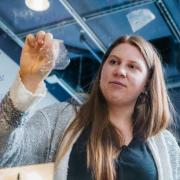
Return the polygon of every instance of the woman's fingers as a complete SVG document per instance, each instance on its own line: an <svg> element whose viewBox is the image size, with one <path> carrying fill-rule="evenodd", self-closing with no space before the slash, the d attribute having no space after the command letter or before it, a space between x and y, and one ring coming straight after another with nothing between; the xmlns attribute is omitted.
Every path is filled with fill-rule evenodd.
<svg viewBox="0 0 180 180"><path fill-rule="evenodd" d="M53 45L53 35L50 33L46 33L45 36L44 40L44 44L45 48L50 49L52 49Z"/></svg>
<svg viewBox="0 0 180 180"><path fill-rule="evenodd" d="M50 33L46 33L43 31L39 31L35 36L32 34L27 35L26 40L28 44L29 45L33 48L42 48L40 47L47 48L52 48L53 41L52 43L53 35Z"/></svg>
<svg viewBox="0 0 180 180"><path fill-rule="evenodd" d="M36 35L30 34L26 37L26 41L25 44L28 45L26 49L25 48L26 52L25 55L28 56L26 55L30 56L27 58L33 63L37 63L39 67L43 64L45 65L43 69L44 72L44 70L46 71L51 69L52 66L53 68L54 62L54 58L53 43L54 43L53 39L53 35L50 33L46 33L43 31L39 31Z"/></svg>
<svg viewBox="0 0 180 180"><path fill-rule="evenodd" d="M34 48L35 46L35 38L33 34L28 34L30 35L27 35L25 43L27 43L29 46Z"/></svg>
<svg viewBox="0 0 180 180"><path fill-rule="evenodd" d="M48 60L53 60L53 55L54 57L53 52L53 35L50 33L46 33L44 37L44 43L42 47L40 49L40 56L45 60L50 61Z"/></svg>
<svg viewBox="0 0 180 180"><path fill-rule="evenodd" d="M42 46L44 44L46 33L43 31L39 31L36 35L36 41L37 45Z"/></svg>
<svg viewBox="0 0 180 180"><path fill-rule="evenodd" d="M47 42L53 39L53 35L50 33L46 33L45 36L45 42Z"/></svg>

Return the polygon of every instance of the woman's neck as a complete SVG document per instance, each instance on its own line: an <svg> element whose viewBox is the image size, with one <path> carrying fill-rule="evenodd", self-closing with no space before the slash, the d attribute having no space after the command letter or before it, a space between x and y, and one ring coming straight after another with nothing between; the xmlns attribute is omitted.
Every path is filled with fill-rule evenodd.
<svg viewBox="0 0 180 180"><path fill-rule="evenodd" d="M129 143L133 137L133 128L132 119L132 115L134 111L134 106L128 106L122 105L124 106L109 106L109 117L111 122L122 134L124 138L126 146L128 143L129 145Z"/></svg>
<svg viewBox="0 0 180 180"><path fill-rule="evenodd" d="M116 125L121 124L127 124L132 123L132 115L134 111L134 105L124 105L120 106L114 105L110 105L108 106L109 112L110 120L114 122Z"/></svg>

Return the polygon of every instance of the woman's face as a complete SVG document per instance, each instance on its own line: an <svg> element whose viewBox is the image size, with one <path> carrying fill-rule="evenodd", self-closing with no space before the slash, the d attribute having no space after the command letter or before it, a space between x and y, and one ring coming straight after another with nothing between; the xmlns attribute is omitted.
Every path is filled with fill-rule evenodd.
<svg viewBox="0 0 180 180"><path fill-rule="evenodd" d="M141 53L136 47L131 45L127 43L122 43L114 48L106 60L102 68L100 82L100 87L103 94L108 103L108 104L119 105L131 104L135 104L137 99L141 92L143 92L145 89L146 84L148 75L148 71L147 66L142 54Z"/></svg>

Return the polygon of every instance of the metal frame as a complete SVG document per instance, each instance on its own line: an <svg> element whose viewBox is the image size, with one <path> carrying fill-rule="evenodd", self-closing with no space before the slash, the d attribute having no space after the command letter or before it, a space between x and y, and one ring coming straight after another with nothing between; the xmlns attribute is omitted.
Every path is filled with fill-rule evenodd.
<svg viewBox="0 0 180 180"><path fill-rule="evenodd" d="M0 16L0 28L13 40L21 47L23 46L24 42L13 32L3 20Z"/></svg>
<svg viewBox="0 0 180 180"><path fill-rule="evenodd" d="M166 6L162 0L156 0L156 2L155 3L164 19L165 19L165 21L170 29L177 42L180 43L180 31L172 17L169 12L169 11Z"/></svg>
<svg viewBox="0 0 180 180"><path fill-rule="evenodd" d="M80 34L80 42L84 43L83 44L90 52L99 63L101 63L102 59L93 49L86 39L85 36L85 35L84 31L81 31Z"/></svg>
<svg viewBox="0 0 180 180"><path fill-rule="evenodd" d="M65 8L72 16L77 22L81 27L87 34L91 39L104 54L106 52L106 48L102 41L101 41L93 31L85 22L80 16L74 8L69 4L67 0L59 0L61 3Z"/></svg>

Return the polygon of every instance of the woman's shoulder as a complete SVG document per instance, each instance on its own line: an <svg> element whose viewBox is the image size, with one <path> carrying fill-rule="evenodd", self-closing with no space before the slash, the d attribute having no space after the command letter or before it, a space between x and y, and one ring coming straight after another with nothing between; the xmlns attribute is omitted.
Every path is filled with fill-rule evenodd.
<svg viewBox="0 0 180 180"><path fill-rule="evenodd" d="M175 150L179 151L180 154L180 149L178 144L177 141L177 140L173 133L169 130L165 129L166 130L163 130L154 136L150 138L153 142L154 140L154 143L158 144L162 143L161 144L165 145L168 149L170 151L175 149Z"/></svg>
<svg viewBox="0 0 180 180"><path fill-rule="evenodd" d="M52 104L51 104L40 109L40 111L44 113L47 113L52 112L50 113L55 112L59 112L60 110L60 112L64 110L68 107L72 105L71 104L67 102L57 102Z"/></svg>
<svg viewBox="0 0 180 180"><path fill-rule="evenodd" d="M56 118L60 116L68 116L68 114L71 114L75 112L75 108L77 108L70 103L68 102L59 102L52 104L45 107L39 110L42 114L45 114L43 115L49 118Z"/></svg>
<svg viewBox="0 0 180 180"><path fill-rule="evenodd" d="M58 126L58 127L67 126L71 120L75 115L77 107L71 104L72 103L64 102L58 102L45 107L37 111L42 114L49 124L49 126L53 129Z"/></svg>
<svg viewBox="0 0 180 180"><path fill-rule="evenodd" d="M162 136L163 136L166 142L173 143L177 144L177 139L174 134L174 133L169 130L166 129L164 130L160 133L161 135Z"/></svg>

